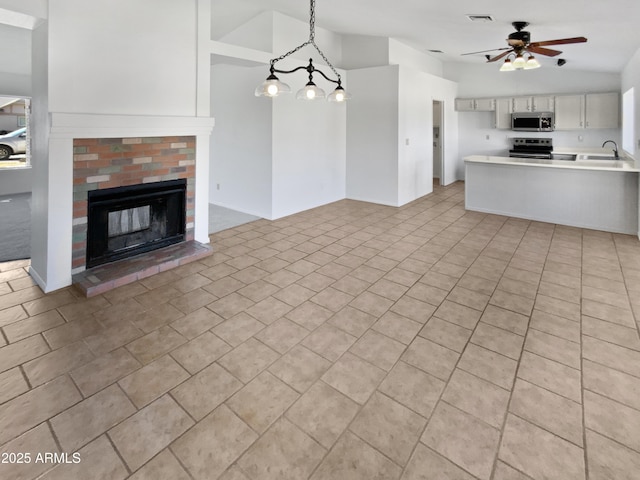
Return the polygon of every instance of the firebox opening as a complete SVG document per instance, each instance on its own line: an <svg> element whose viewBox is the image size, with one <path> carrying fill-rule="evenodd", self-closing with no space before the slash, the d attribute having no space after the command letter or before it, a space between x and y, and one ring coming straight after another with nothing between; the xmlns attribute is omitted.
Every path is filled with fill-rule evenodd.
<svg viewBox="0 0 640 480"><path fill-rule="evenodd" d="M87 268L118 260L183 241L185 237L186 197L186 179L168 181L88 191L87 256L86 261Z"/></svg>

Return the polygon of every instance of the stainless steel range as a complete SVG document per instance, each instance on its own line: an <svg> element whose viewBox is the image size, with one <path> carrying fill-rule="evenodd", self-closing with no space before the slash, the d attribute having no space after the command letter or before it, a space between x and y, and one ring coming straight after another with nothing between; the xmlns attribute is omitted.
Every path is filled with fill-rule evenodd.
<svg viewBox="0 0 640 480"><path fill-rule="evenodd" d="M523 158L552 159L553 144L551 138L527 138L517 137L512 139L513 143L512 149L508 151L510 157Z"/></svg>

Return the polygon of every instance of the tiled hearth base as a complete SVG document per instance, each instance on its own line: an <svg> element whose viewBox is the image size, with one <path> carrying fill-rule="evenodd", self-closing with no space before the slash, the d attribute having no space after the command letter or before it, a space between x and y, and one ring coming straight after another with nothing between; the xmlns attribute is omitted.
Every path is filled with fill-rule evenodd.
<svg viewBox="0 0 640 480"><path fill-rule="evenodd" d="M213 251L211 246L194 241L188 241L135 256L130 258L92 268L73 276L73 283L88 297L101 294L118 287L191 262L210 255Z"/></svg>

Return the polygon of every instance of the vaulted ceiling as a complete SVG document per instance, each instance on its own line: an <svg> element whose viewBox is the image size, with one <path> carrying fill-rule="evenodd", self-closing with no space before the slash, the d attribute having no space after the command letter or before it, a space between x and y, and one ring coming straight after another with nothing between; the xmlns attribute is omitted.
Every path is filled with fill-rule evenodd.
<svg viewBox="0 0 640 480"><path fill-rule="evenodd" d="M580 36L589 38L586 44L563 45L558 47L563 53L557 58L538 57L543 65L564 57L568 63L562 68L608 72L620 72L640 45L640 2L636 0L591 1L587 0L538 0L530 2L521 2L498 0L463 0L441 1L413 0L316 0L316 26L339 33L392 37L446 62L467 62L480 64L486 61L484 55L461 56L462 53L505 47L507 36L514 31L512 21L527 21L532 41L537 41ZM309 21L309 2L304 0L212 0L212 18L214 39L219 38L263 11L274 10L305 22ZM466 17L470 14L491 15L493 22L472 22ZM444 53L432 53L428 50L440 50Z"/></svg>

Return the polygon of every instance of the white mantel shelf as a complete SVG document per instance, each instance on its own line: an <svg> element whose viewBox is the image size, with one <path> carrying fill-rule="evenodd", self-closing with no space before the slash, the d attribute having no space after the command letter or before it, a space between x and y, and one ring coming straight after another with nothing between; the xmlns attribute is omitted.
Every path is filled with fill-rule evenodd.
<svg viewBox="0 0 640 480"><path fill-rule="evenodd" d="M465 157L465 209L538 221L611 232L638 235L638 168L632 168L632 162L617 167L602 165L598 161L587 160L580 162L553 160L536 161L504 157L476 156Z"/></svg>

